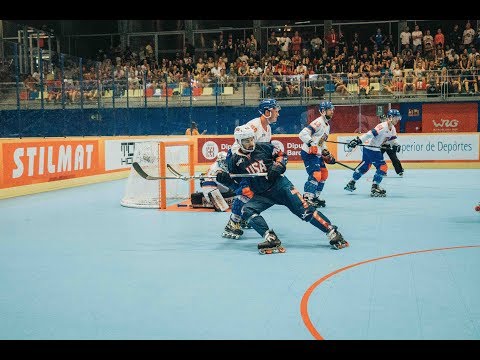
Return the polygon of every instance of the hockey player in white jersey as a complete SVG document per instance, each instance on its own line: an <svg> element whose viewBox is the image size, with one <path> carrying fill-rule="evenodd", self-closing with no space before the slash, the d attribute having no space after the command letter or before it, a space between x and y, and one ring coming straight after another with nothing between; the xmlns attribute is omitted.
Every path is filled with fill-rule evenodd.
<svg viewBox="0 0 480 360"><path fill-rule="evenodd" d="M253 130L256 143L265 142L270 142L272 135L271 124L275 124L279 116L280 106L275 99L264 99L259 103L258 110L260 116L249 121L244 125L248 125ZM232 205L232 213L228 222L222 234L222 237L238 239L244 232L240 228L249 228L250 226L246 222L242 220L241 214L241 210L244 204L248 202L253 195L248 185L248 182L243 182L235 191L236 195ZM239 142L235 141L228 153L228 157L233 153L237 153L240 148Z"/></svg>
<svg viewBox="0 0 480 360"><path fill-rule="evenodd" d="M336 160L330 153L325 143L330 133L330 126L329 121L333 118L334 106L330 101L322 101L319 106L320 116L312 121L300 131L299 136L303 143L301 150L301 157L304 163L308 178L304 185L304 199L311 205L317 207L325 207L325 200L321 199L320 196L328 176L328 170L325 164L335 164Z"/></svg>
<svg viewBox="0 0 480 360"><path fill-rule="evenodd" d="M279 116L279 111L282 109L275 99L265 99L260 102L258 107L258 111L260 114L260 116L253 119L244 124L249 126L253 129L255 136L255 142L270 142L272 137L272 131L270 125L276 123ZM235 142L232 146L232 151L237 152L240 146Z"/></svg>
<svg viewBox="0 0 480 360"><path fill-rule="evenodd" d="M351 151L357 146L361 144L369 145L373 147L364 146L363 150L362 165L354 171L351 179L344 189L350 191L356 190L355 184L370 168L373 164L376 169L371 190L371 196L376 197L386 197L386 191L379 186L384 176L386 175L388 167L384 159L381 151L382 145L390 144L395 149L399 147L395 125L401 121L401 115L399 111L395 109L390 109L386 115L387 120L379 124L360 137L351 140L347 146L347 151Z"/></svg>

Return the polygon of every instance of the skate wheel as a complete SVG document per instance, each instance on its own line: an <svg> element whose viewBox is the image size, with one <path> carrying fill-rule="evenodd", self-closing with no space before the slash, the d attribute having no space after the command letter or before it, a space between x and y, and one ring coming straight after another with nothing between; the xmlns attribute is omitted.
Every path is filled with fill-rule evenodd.
<svg viewBox="0 0 480 360"><path fill-rule="evenodd" d="M281 253L285 253L286 251L287 250L283 247L279 247L281 248L278 248L278 251Z"/></svg>
<svg viewBox="0 0 480 360"><path fill-rule="evenodd" d="M273 253L274 252L270 249L259 249L259 253L263 255L268 255Z"/></svg>

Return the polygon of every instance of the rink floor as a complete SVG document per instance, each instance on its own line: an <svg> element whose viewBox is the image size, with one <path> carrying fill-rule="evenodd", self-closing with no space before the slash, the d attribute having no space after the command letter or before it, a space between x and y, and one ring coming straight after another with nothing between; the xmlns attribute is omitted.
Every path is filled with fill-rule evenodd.
<svg viewBox="0 0 480 360"><path fill-rule="evenodd" d="M389 195L385 198L369 197L373 169L357 183L357 192L348 193L342 189L351 177L350 170L331 170L324 192L327 207L321 209L340 230L351 246L339 251L330 249L325 235L311 225L300 220L283 207L275 206L263 214L288 250L285 254L262 256L257 253L256 244L261 240L254 230L247 230L240 240L223 239L220 235L230 214L209 212L174 212L120 207L126 179L0 200L0 339L196 339L200 340L313 339L480 339L480 214L473 209L480 200L480 169L407 169L403 179L390 170L382 185ZM306 175L303 170L288 170L287 175L302 192Z"/></svg>

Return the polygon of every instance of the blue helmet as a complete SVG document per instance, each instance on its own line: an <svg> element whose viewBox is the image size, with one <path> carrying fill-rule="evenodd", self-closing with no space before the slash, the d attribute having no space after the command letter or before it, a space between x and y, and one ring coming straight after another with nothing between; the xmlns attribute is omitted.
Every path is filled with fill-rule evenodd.
<svg viewBox="0 0 480 360"><path fill-rule="evenodd" d="M319 110L321 114L326 114L326 111L330 109L331 110L333 111L335 107L334 106L331 101L322 101L319 106ZM324 116L328 119L326 120L330 120L331 116Z"/></svg>
<svg viewBox="0 0 480 360"><path fill-rule="evenodd" d="M334 109L334 105L329 101L322 101L319 106L320 113L321 112L323 112L329 109L335 110Z"/></svg>
<svg viewBox="0 0 480 360"><path fill-rule="evenodd" d="M275 99L265 99L261 101L258 107L258 110L261 115L264 115L266 111L266 110L270 110L275 108L278 110L282 109Z"/></svg>
<svg viewBox="0 0 480 360"><path fill-rule="evenodd" d="M398 120L399 122L402 118L401 113L396 109L390 109L387 113L386 117L388 118L392 117L393 118L398 118Z"/></svg>

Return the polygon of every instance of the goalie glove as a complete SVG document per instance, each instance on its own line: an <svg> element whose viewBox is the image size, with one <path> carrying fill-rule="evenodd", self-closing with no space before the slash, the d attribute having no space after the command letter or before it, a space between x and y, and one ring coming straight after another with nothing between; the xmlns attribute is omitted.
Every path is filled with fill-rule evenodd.
<svg viewBox="0 0 480 360"><path fill-rule="evenodd" d="M336 159L333 156L329 151L328 149L323 149L321 155L322 153L322 157L325 163L330 164L334 164L336 163Z"/></svg>
<svg viewBox="0 0 480 360"><path fill-rule="evenodd" d="M273 183L285 172L286 168L282 163L278 162L274 162L272 166L270 168L267 173L267 177L269 182Z"/></svg>

